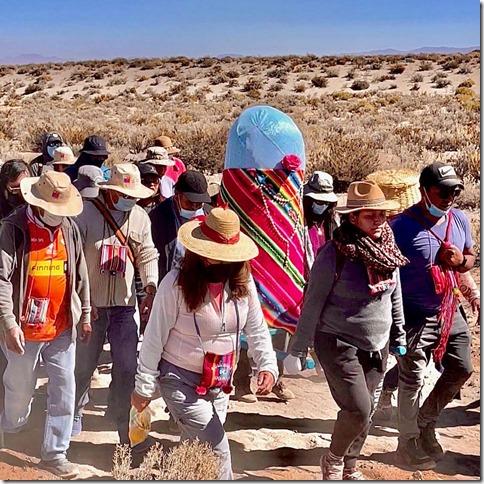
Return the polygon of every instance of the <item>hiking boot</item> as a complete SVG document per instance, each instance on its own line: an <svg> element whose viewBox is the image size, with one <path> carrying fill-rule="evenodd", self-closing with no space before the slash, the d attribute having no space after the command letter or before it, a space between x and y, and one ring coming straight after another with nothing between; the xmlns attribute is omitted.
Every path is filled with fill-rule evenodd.
<svg viewBox="0 0 484 484"><path fill-rule="evenodd" d="M343 480L366 480L361 472L355 469L356 468L348 469L344 468L346 469L343 469Z"/></svg>
<svg viewBox="0 0 484 484"><path fill-rule="evenodd" d="M430 425L421 429L420 438L420 443L422 448L428 455L434 459L441 459L444 455L444 451L442 447L437 438L436 432L434 427Z"/></svg>
<svg viewBox="0 0 484 484"><path fill-rule="evenodd" d="M73 424L71 432L71 437L74 437L80 435L82 431L82 416L77 415L75 416L74 417Z"/></svg>
<svg viewBox="0 0 484 484"><path fill-rule="evenodd" d="M240 391L236 386L234 397L236 400L247 403L255 403L259 400L257 400L257 396L252 393L250 389L241 388Z"/></svg>
<svg viewBox="0 0 484 484"><path fill-rule="evenodd" d="M320 460L320 465L322 473L322 480L343 480L343 472L344 464L342 458L340 462L331 462L328 457L328 455L323 455Z"/></svg>
<svg viewBox="0 0 484 484"><path fill-rule="evenodd" d="M279 399L283 401L287 401L295 398L295 397L294 393L287 388L283 381L278 381L272 390L272 393L276 395Z"/></svg>
<svg viewBox="0 0 484 484"><path fill-rule="evenodd" d="M64 479L72 479L78 476L80 472L79 468L76 464L72 463L65 458L61 458L63 459L49 460L50 461L41 460L37 466L42 469L50 472L55 475Z"/></svg>
<svg viewBox="0 0 484 484"><path fill-rule="evenodd" d="M398 459L404 464L416 470L430 470L436 467L436 463L422 448L419 438L413 438L404 443L399 442L396 454Z"/></svg>

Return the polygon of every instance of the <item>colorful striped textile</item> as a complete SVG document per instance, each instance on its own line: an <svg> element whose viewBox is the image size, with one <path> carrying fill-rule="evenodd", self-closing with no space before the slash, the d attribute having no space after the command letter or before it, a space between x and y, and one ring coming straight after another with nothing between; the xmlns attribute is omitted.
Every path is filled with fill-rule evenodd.
<svg viewBox="0 0 484 484"><path fill-rule="evenodd" d="M249 169L225 169L223 173L220 194L220 199L239 215L243 232L253 239L259 248L259 256L251 261L252 272L258 291L265 319L269 326L284 329L293 335L299 317L303 298L304 276L304 259L302 198L303 170L292 171L284 169Z"/></svg>

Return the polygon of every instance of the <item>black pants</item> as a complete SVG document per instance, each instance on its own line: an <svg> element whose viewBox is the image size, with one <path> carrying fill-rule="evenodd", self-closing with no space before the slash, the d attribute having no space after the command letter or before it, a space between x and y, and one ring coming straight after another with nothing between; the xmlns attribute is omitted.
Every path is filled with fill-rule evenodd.
<svg viewBox="0 0 484 484"><path fill-rule="evenodd" d="M340 408L334 427L330 448L331 452L335 455L344 457L345 468L350 469L354 468L371 426L371 419L374 408L374 394L384 375L388 353L388 348L384 348L378 354L366 352L346 342L331 334L316 331L314 346L316 354L324 371L332 395L335 401Z"/></svg>

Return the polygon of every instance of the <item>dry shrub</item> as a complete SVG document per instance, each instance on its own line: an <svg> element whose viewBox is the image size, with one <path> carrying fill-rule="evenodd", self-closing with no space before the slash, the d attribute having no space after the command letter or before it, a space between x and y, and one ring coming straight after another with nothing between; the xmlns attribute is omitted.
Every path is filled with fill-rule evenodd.
<svg viewBox="0 0 484 484"><path fill-rule="evenodd" d="M423 82L424 79L422 74L417 73L413 75L410 80L411 83L419 83Z"/></svg>
<svg viewBox="0 0 484 484"><path fill-rule="evenodd" d="M183 480L188 481L217 480L220 474L220 459L213 451L208 443L201 443L197 440L192 442L186 441L182 442L177 446L165 453L158 442L145 455L141 464L136 471L130 471L131 463L131 452L128 445L117 445L113 458L113 466L112 475L115 480L161 480L174 481Z"/></svg>
<svg viewBox="0 0 484 484"><path fill-rule="evenodd" d="M302 82L297 84L294 87L294 91L298 93L302 93L306 91L307 87L307 84Z"/></svg>
<svg viewBox="0 0 484 484"><path fill-rule="evenodd" d="M389 73L394 75L403 73L405 70L405 65L401 63L397 64L390 66L389 71Z"/></svg>
<svg viewBox="0 0 484 484"><path fill-rule="evenodd" d="M327 87L328 83L328 79L322 76L316 76L311 79L312 86L319 88L323 88Z"/></svg>
<svg viewBox="0 0 484 484"><path fill-rule="evenodd" d="M352 83L351 88L351 89L357 91L364 90L369 88L369 84L368 81L364 80L356 80Z"/></svg>
<svg viewBox="0 0 484 484"><path fill-rule="evenodd" d="M441 78L440 78L435 81L435 88L437 88L439 89L447 87L452 84L450 80L449 79Z"/></svg>
<svg viewBox="0 0 484 484"><path fill-rule="evenodd" d="M458 88L471 88L476 83L471 79L467 79L463 81L458 85Z"/></svg>
<svg viewBox="0 0 484 484"><path fill-rule="evenodd" d="M248 92L255 90L258 90L262 89L263 85L262 80L258 78L252 77L250 77L246 82L243 87L243 91Z"/></svg>
<svg viewBox="0 0 484 484"><path fill-rule="evenodd" d="M432 69L433 65L433 63L429 61L422 61L419 66L419 70L422 71L428 71Z"/></svg>

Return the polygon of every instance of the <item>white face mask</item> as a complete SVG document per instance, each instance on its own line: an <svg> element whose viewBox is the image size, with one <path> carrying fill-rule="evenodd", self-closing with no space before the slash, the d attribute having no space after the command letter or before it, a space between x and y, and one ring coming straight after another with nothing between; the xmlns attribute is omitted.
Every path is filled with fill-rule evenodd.
<svg viewBox="0 0 484 484"><path fill-rule="evenodd" d="M54 151L60 146L47 146L47 152L49 156L53 159L54 157Z"/></svg>
<svg viewBox="0 0 484 484"><path fill-rule="evenodd" d="M64 216L59 216L51 214L48 212L44 210L42 215L39 212L39 217L42 222L46 225L50 227L57 227L62 223L63 217Z"/></svg>
<svg viewBox="0 0 484 484"><path fill-rule="evenodd" d="M186 210L182 208L180 208L180 216L183 218L191 220L194 216L195 217L204 215L203 208L201 208L197 210Z"/></svg>

